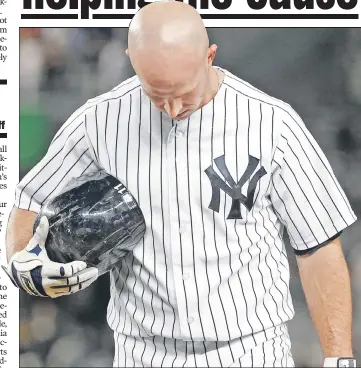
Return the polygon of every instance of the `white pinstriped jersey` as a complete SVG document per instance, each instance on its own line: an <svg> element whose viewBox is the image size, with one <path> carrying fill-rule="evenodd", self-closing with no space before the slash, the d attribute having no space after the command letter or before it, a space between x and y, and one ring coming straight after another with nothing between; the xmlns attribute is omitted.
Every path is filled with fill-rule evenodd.
<svg viewBox="0 0 361 368"><path fill-rule="evenodd" d="M37 212L45 201L54 196L70 181L86 173L103 170L118 178L136 198L146 219L147 229L145 237L111 274L111 297L108 308L108 323L113 330L123 335L140 336L156 336L194 341L228 341L269 329L291 319L294 313L289 287L289 269L282 233L286 228L293 248L300 250L314 247L329 239L354 222L356 217L326 158L300 118L288 104L268 96L225 70L225 79L216 97L187 120L174 121L156 109L144 94L136 76L105 94L90 100L72 115L55 136L46 155L17 185L15 206Z"/></svg>

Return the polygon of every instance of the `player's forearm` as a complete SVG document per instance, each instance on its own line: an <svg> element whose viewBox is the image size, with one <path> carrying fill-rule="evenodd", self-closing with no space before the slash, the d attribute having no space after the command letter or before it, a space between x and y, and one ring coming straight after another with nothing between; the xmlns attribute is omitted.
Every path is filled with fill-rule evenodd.
<svg viewBox="0 0 361 368"><path fill-rule="evenodd" d="M27 245L31 238L33 234L33 225L35 220L36 214L34 212L16 208L14 207L10 215L7 227L6 238L6 246L7 260L9 261L13 254L24 249Z"/></svg>
<svg viewBox="0 0 361 368"><path fill-rule="evenodd" d="M337 239L330 244L320 249L312 255L304 257L297 257L299 267L301 280L313 322L319 337L323 352L325 357L349 357L353 356L352 347L352 306L349 274L339 239Z"/></svg>

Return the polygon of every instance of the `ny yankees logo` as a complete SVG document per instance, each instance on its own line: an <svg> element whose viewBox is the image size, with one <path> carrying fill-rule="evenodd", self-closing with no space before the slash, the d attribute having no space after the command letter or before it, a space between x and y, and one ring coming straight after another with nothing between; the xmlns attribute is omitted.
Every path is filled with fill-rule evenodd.
<svg viewBox="0 0 361 368"><path fill-rule="evenodd" d="M242 219L241 210L241 203L250 211L253 206L254 196L256 187L261 178L266 174L266 172L263 166L253 175L259 163L259 159L249 155L248 165L244 173L237 183L235 182L228 169L225 162L225 156L223 155L213 160L215 164L220 172L224 177L225 181L216 173L212 166L208 167L205 172L210 180L212 187L212 196L209 208L216 212L219 212L220 202L220 191L221 189L232 198L232 205L229 213L227 219ZM250 180L246 196L241 193L242 188L248 180Z"/></svg>

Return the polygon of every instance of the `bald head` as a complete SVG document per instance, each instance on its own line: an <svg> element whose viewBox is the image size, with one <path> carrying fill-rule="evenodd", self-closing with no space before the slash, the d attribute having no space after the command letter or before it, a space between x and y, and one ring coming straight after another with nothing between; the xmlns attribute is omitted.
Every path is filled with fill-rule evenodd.
<svg viewBox="0 0 361 368"><path fill-rule="evenodd" d="M157 108L168 113L172 118L177 117L182 118L197 110L211 93L212 88L210 80L212 76L212 63L217 49L216 45L210 46L206 29L199 14L192 6L176 1L164 1L150 4L141 9L134 17L129 28L127 53L130 58L132 65L140 80L145 94L150 98Z"/></svg>
<svg viewBox="0 0 361 368"><path fill-rule="evenodd" d="M202 20L199 14L193 7L182 2L172 1L166 2L156 2L148 5L141 9L134 17L129 28L128 45L130 56L151 56L156 55L159 59L171 55L176 49L178 51L176 56L182 57L181 52L187 53L187 57L191 54L196 57L206 53L209 43L208 36Z"/></svg>

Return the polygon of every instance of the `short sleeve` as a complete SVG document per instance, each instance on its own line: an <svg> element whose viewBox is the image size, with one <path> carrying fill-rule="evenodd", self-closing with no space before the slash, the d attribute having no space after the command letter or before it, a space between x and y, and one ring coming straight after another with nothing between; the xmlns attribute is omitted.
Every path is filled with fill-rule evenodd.
<svg viewBox="0 0 361 368"><path fill-rule="evenodd" d="M281 121L279 137L273 160L274 169L271 179L271 200L275 211L279 219L284 225L288 233L292 247L297 250L307 250L325 242L356 221L356 217L345 194L338 181L327 159L319 146L301 119L290 107L289 109L277 112Z"/></svg>
<svg viewBox="0 0 361 368"><path fill-rule="evenodd" d="M91 145L86 129L86 117L83 113L73 120L69 119L58 131L41 161L26 174L16 187L15 194L15 207L32 211L39 213L41 207L45 202L58 194L65 187L84 175L89 175L100 170L96 161L94 151Z"/></svg>

